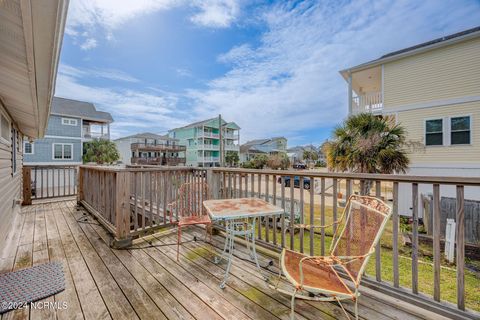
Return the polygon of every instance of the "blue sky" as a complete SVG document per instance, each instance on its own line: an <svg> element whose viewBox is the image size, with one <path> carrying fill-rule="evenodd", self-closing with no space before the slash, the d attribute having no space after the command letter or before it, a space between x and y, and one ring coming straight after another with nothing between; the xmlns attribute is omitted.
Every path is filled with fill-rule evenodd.
<svg viewBox="0 0 480 320"><path fill-rule="evenodd" d="M235 121L241 128L241 142L251 139L283 135L289 139L289 146L312 143L318 145L330 136L332 128L347 115L347 95L346 84L339 74L338 70L377 58L385 53L480 25L480 1L455 0L397 1L262 1L236 0L71 0L57 79L56 96L95 102L98 109L110 112L116 120L112 126L112 137L116 137L145 131L164 133L169 129L220 114L228 121Z"/></svg>

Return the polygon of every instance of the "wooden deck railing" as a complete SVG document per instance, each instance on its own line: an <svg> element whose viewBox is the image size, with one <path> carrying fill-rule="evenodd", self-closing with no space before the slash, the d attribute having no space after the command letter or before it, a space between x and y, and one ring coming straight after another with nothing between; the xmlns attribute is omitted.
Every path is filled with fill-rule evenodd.
<svg viewBox="0 0 480 320"><path fill-rule="evenodd" d="M105 225L115 236L117 246L128 245L132 237L141 235L156 228L170 226L167 204L175 200L181 183L189 181L206 181L214 198L259 197L284 208L287 213L279 219L263 218L258 223L257 242L277 251L285 247L312 255L327 254L334 227L321 229L293 229L293 223L324 225L340 218L346 200L351 194L358 193L366 184L371 186L370 193L389 202L393 209L393 218L376 250L372 266L367 269L366 284L376 289L450 317L460 318L465 307L465 208L465 190L470 194L480 194L480 178L426 177L417 176L328 173L303 171L252 170L227 168L151 167L132 167L121 169L81 166L79 178L79 201ZM452 189L456 197L456 293L457 301L456 306L441 301L441 263L442 259L440 223L440 200L446 189ZM430 292L425 292L425 284L419 276L425 275L425 271L418 268L423 265L419 240L421 209L420 195L425 186L431 188L433 203L433 235L431 249L433 257ZM410 231L401 232L399 205L401 201L408 201L412 209ZM407 251L401 243L402 235L412 238ZM411 188L407 198L399 198L405 187ZM409 268L404 266L408 254ZM433 294L431 298L423 293Z"/></svg>
<svg viewBox="0 0 480 320"><path fill-rule="evenodd" d="M464 215L465 201L464 196L466 188L472 194L480 194L480 178L426 177L417 176L332 173L325 173L301 171L254 170L223 168L214 168L209 183L214 185L214 193L217 198L259 197L283 207L287 214L280 219L263 219L258 223L257 240L272 248L280 249L284 247L306 253L310 255L327 254L334 227L314 230L293 230L293 223L324 225L340 218L341 207L352 193L359 193L366 182L372 186L370 193L389 202L393 209L392 223L382 238L382 242L376 248L374 266L370 272L369 282L375 286L380 286L389 291L394 291L403 298L409 291L413 302L431 304L428 298L422 302L425 286L419 288L419 258L420 254L419 239L420 202L419 185L424 189L429 186L433 195L433 292L433 301L440 302L441 292L441 263L442 259L440 223L440 208L441 190L452 189L456 196L456 282L457 310L465 310L465 224ZM408 194L412 211L411 220L411 231L407 234L411 239L411 269L407 270L400 268L400 253L401 243L399 201L404 201L399 198L399 188L403 191L411 188ZM391 262L387 261L392 273L384 278L385 259L389 259L390 254L382 259L382 248L391 252ZM445 309L445 314L451 316L451 306ZM445 303L437 303L436 307L444 307ZM401 286L411 282L408 289ZM288 183L296 179L297 183ZM298 188L303 185L309 188ZM405 276L410 278L407 282Z"/></svg>
<svg viewBox="0 0 480 320"><path fill-rule="evenodd" d="M30 205L32 200L59 197L72 196L76 194L77 190L77 176L78 166L51 166L43 166L39 165L33 166L24 165L23 170L23 205Z"/></svg>
<svg viewBox="0 0 480 320"><path fill-rule="evenodd" d="M81 166L79 174L79 190L78 201L91 213L115 236L115 247L128 246L133 237L140 236L159 228L168 226L170 222L167 205L176 200L179 187L184 182L198 181L206 177L205 170L186 167L133 166L126 168L105 167L97 166Z"/></svg>

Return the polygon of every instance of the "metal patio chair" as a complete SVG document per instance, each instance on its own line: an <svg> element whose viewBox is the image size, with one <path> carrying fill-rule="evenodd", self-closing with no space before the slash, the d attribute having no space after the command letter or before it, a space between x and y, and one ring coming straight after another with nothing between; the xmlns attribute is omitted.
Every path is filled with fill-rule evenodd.
<svg viewBox="0 0 480 320"><path fill-rule="evenodd" d="M355 302L355 318L358 319L358 309L359 285L370 256L375 252L375 247L378 243L388 221L391 215L391 208L382 201L376 198L367 196L352 195L349 200L340 219L327 226L312 226L316 228L329 227L335 224L339 225L335 232L328 256L309 256L285 249L281 252L280 263L281 271L278 282L273 288L281 292L292 296L291 303L291 319L294 319L295 298L317 301L337 301L346 316L351 319L340 301L345 300L351 300ZM286 279L294 286L293 290L289 291L278 288L281 272L285 275ZM310 228L310 225L297 225L302 228ZM353 282L353 288L351 289L348 282Z"/></svg>
<svg viewBox="0 0 480 320"><path fill-rule="evenodd" d="M208 185L203 182L194 182L192 183L184 183L180 186L177 199L168 205L170 216L170 222L176 224L177 224L177 262L179 259L179 249L181 242L181 231L182 227L192 225L206 225L206 232L205 239L207 238L208 230L212 223L210 218L203 205L203 201L208 200L209 196Z"/></svg>

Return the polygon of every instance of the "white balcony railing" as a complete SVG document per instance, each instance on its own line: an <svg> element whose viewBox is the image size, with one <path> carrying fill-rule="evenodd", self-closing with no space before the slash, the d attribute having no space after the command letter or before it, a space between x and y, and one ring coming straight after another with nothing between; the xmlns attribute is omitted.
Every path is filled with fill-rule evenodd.
<svg viewBox="0 0 480 320"><path fill-rule="evenodd" d="M198 134L199 137L214 138L218 139L219 138L219 134L217 133L210 132L206 131L200 131Z"/></svg>
<svg viewBox="0 0 480 320"><path fill-rule="evenodd" d="M209 156L204 156L206 157L199 156L198 158L198 162L219 162L219 157Z"/></svg>
<svg viewBox="0 0 480 320"><path fill-rule="evenodd" d="M231 144L233 145L226 144L225 146L225 150L230 151L239 151L239 145L235 145Z"/></svg>
<svg viewBox="0 0 480 320"><path fill-rule="evenodd" d="M383 107L383 98L381 92L372 92L361 95L356 96L352 98L352 112L355 113L367 112L378 113L382 111Z"/></svg>
<svg viewBox="0 0 480 320"><path fill-rule="evenodd" d="M219 145L209 144L201 144L201 142L198 146L198 149L209 150L219 150Z"/></svg>

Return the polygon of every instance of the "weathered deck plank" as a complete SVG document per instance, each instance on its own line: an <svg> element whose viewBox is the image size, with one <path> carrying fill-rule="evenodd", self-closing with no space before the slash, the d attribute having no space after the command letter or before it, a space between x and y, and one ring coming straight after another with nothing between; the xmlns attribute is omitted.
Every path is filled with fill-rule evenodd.
<svg viewBox="0 0 480 320"><path fill-rule="evenodd" d="M225 263L217 265L212 262L213 254L220 251L203 242L187 242L180 247L180 262L176 262L176 248L171 244L176 242L176 234L151 236L147 241L138 241L134 250L115 250L109 247L111 236L88 215L88 223L78 222L84 213L75 209L75 200L32 205L21 210L24 217L18 221L19 234L11 249L0 261L0 272L15 270L50 261L61 261L65 268L66 290L44 301L67 302L68 309L16 310L4 314L0 319L154 319L289 319L290 297L270 289L254 265L235 256L227 286L224 290L218 288L225 270ZM389 303L380 302L367 291L360 299L360 318L365 319L419 319L420 315L398 309L394 300ZM296 319L330 319L345 318L337 304L329 303L309 302L296 300ZM192 228L185 231L182 238L187 241L193 239L193 235L203 239L204 231ZM247 257L245 248L238 242L237 255ZM213 245L222 247L224 239L215 235ZM272 275L278 270L276 263L271 267ZM263 265L270 258L261 256ZM347 302L345 306L351 311L352 304Z"/></svg>

